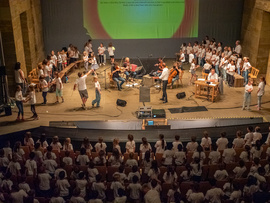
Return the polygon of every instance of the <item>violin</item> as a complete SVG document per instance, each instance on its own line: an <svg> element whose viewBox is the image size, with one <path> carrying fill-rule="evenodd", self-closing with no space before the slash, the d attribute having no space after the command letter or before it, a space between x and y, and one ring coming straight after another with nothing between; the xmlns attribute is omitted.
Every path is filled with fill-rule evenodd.
<svg viewBox="0 0 270 203"><path fill-rule="evenodd" d="M172 80L178 73L176 69L176 67L171 69L170 70L170 71L168 79L168 84L172 83Z"/></svg>

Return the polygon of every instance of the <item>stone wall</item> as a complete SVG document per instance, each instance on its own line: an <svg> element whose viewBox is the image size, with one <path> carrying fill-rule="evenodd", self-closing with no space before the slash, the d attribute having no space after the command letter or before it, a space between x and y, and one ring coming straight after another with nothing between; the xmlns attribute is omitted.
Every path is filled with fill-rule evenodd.
<svg viewBox="0 0 270 203"><path fill-rule="evenodd" d="M243 56L249 56L250 58L251 65L259 69L261 74L266 74L269 54L270 46L270 12L269 14L270 6L270 2L265 0L245 0L244 11L243 9L242 32L242 37L241 35L243 50Z"/></svg>
<svg viewBox="0 0 270 203"><path fill-rule="evenodd" d="M36 68L38 62L39 62L45 57L44 52L42 26L41 9L40 4L40 0L0 0L0 30L2 34L3 42L3 46L5 58L6 67L8 78L11 95L12 95L15 86L14 75L14 65L17 61L21 63L22 70L24 71L26 77L33 68Z"/></svg>

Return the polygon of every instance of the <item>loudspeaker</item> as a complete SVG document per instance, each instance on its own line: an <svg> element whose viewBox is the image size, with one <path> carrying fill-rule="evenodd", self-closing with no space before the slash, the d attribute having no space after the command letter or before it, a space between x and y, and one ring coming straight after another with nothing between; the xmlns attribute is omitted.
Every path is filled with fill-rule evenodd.
<svg viewBox="0 0 270 203"><path fill-rule="evenodd" d="M6 67L5 66L1 66L0 69L0 76L5 76L6 74Z"/></svg>
<svg viewBox="0 0 270 203"><path fill-rule="evenodd" d="M5 111L5 115L8 116L12 115L11 106L6 106L4 107Z"/></svg>
<svg viewBox="0 0 270 203"><path fill-rule="evenodd" d="M127 103L125 100L117 99L116 105L117 104L119 106L125 107Z"/></svg>
<svg viewBox="0 0 270 203"><path fill-rule="evenodd" d="M142 86L140 88L139 102L150 102L150 87Z"/></svg>
<svg viewBox="0 0 270 203"><path fill-rule="evenodd" d="M181 93L176 94L176 96L178 99L182 99L186 97L186 96L185 92L181 92Z"/></svg>

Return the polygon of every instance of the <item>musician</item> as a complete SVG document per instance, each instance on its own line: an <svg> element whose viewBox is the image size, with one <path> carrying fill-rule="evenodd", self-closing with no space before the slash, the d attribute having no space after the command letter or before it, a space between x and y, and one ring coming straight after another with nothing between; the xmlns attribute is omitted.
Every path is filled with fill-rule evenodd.
<svg viewBox="0 0 270 203"><path fill-rule="evenodd" d="M126 81L128 81L131 74L131 67L129 66L131 66L129 57L126 57L124 62L123 65L124 69L125 67L124 73L126 76Z"/></svg>
<svg viewBox="0 0 270 203"><path fill-rule="evenodd" d="M152 74L155 76L160 76L162 74L163 68L163 67L167 66L166 65L161 57L158 59L159 62L153 66L158 67L158 70Z"/></svg>
<svg viewBox="0 0 270 203"><path fill-rule="evenodd" d="M125 79L121 77L120 78L119 72L120 74L120 67L119 67L117 62L115 62L111 69L112 79L117 82L117 86L119 91L121 91L123 83L125 82Z"/></svg>
<svg viewBox="0 0 270 203"><path fill-rule="evenodd" d="M166 93L168 81L169 75L169 71L166 65L165 64L164 62L162 65L162 73L160 77L158 77L162 80L163 84L163 87L162 92L163 90L163 95L161 99L159 99L163 101L163 103L167 103L168 102L167 97L167 91Z"/></svg>
<svg viewBox="0 0 270 203"><path fill-rule="evenodd" d="M208 82L218 82L218 76L216 72L215 74L215 69L213 68L212 68L208 76Z"/></svg>
<svg viewBox="0 0 270 203"><path fill-rule="evenodd" d="M171 76L171 74L175 75L172 79L171 84L171 88L173 88L173 85L175 81L179 80L179 75L182 71L181 68L183 67L179 64L181 63L174 63L173 67L170 71L170 73L171 73L169 77Z"/></svg>

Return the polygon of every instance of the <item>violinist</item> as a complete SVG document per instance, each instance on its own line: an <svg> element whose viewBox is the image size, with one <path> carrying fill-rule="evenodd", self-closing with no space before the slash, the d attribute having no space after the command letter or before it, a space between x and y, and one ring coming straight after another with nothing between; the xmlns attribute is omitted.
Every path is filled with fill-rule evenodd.
<svg viewBox="0 0 270 203"><path fill-rule="evenodd" d="M121 71L119 66L117 62L115 62L112 67L111 70L112 78L115 82L116 80L117 86L119 91L121 91L123 83L125 82L125 79L119 76L121 75L119 75L120 71Z"/></svg>
<svg viewBox="0 0 270 203"><path fill-rule="evenodd" d="M126 76L126 81L128 81L131 74L131 68L130 59L127 57L126 57L124 62L123 65L124 69L124 73Z"/></svg>
<svg viewBox="0 0 270 203"><path fill-rule="evenodd" d="M161 57L158 59L159 62L153 66L158 67L158 70L154 72L153 73L154 76L160 76L162 73L163 69L166 65Z"/></svg>

